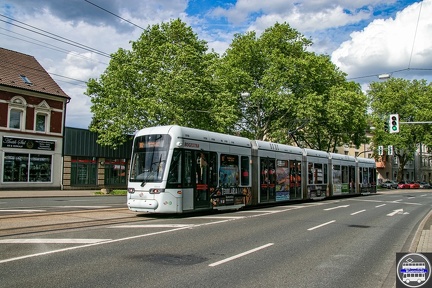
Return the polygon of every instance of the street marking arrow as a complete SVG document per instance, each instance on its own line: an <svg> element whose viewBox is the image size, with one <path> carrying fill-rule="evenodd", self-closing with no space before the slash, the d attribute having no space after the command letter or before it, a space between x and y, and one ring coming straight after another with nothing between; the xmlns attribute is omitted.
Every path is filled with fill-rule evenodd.
<svg viewBox="0 0 432 288"><path fill-rule="evenodd" d="M397 214L406 214L404 213L403 213L403 209L398 209L396 210L395 210L391 213L387 214L387 216L393 216Z"/></svg>

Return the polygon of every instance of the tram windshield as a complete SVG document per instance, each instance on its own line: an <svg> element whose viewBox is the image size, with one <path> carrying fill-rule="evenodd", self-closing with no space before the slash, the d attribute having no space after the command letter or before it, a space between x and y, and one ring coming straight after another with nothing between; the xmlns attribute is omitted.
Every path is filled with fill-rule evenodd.
<svg viewBox="0 0 432 288"><path fill-rule="evenodd" d="M170 142L170 136L157 134L158 135L149 135L139 136L135 138L132 160L131 164L130 179L131 182L140 182L144 183L149 182L161 182L164 173Z"/></svg>

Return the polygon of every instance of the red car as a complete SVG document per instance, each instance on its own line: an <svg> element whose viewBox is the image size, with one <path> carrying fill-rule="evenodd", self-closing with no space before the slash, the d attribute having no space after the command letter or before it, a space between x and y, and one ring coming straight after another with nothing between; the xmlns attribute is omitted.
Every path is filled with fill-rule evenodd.
<svg viewBox="0 0 432 288"><path fill-rule="evenodd" d="M418 189L420 188L420 184L415 182L409 182L409 186L411 186L408 188L413 189Z"/></svg>
<svg viewBox="0 0 432 288"><path fill-rule="evenodd" d="M403 181L402 181L398 183L398 189L409 189L410 187L410 186L407 182Z"/></svg>

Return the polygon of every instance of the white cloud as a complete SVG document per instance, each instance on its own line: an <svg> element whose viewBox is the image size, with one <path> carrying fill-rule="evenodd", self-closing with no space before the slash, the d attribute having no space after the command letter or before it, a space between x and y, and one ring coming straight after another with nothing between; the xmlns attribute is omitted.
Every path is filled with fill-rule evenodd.
<svg viewBox="0 0 432 288"><path fill-rule="evenodd" d="M342 26L370 18L373 11L372 7L378 4L383 5L396 0L383 1L377 0L370 0L348 1L341 0L337 1L320 0L310 1L303 1L269 0L265 1L257 0L238 0L236 4L225 8L220 7L212 11L211 15L215 17L226 17L230 23L238 24L246 22L252 14L258 14L257 18L253 21L249 30L262 31L278 22L287 22L293 27L303 33L309 31L320 30Z"/></svg>
<svg viewBox="0 0 432 288"><path fill-rule="evenodd" d="M372 22L362 31L352 32L350 40L343 43L333 52L332 57L333 62L337 65L351 77L355 77L396 71L401 69L414 68L432 68L432 40L431 36L432 28L432 0L425 0L422 4L418 3L413 4L397 14L395 18L383 19L379 19Z"/></svg>

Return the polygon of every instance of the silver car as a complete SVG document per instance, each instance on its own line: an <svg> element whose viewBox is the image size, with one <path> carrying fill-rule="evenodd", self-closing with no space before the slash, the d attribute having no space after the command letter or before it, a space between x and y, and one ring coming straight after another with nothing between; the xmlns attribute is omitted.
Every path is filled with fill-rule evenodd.
<svg viewBox="0 0 432 288"><path fill-rule="evenodd" d="M396 181L388 180L386 181L385 181L379 185L383 188L392 189L397 189L398 187L398 183Z"/></svg>

